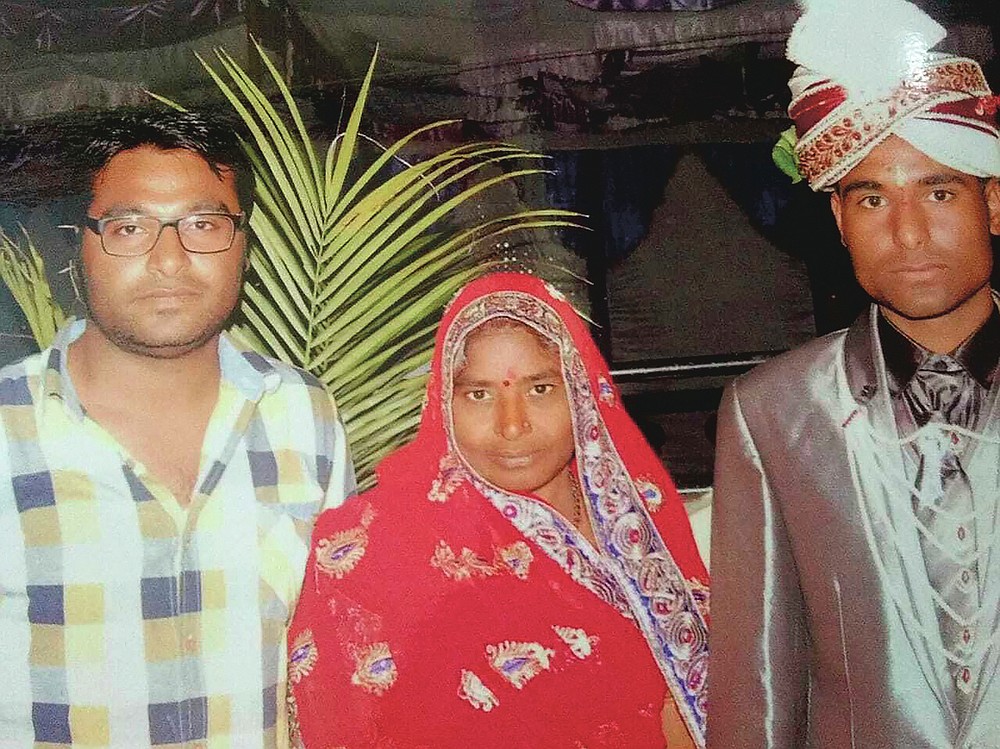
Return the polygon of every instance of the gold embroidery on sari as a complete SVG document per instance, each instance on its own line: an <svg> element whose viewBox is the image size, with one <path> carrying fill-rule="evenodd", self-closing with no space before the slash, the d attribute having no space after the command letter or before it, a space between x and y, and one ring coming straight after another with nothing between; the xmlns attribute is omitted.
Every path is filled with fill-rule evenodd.
<svg viewBox="0 0 1000 749"><path fill-rule="evenodd" d="M496 574L497 570L492 563L477 555L468 548L463 547L458 556L445 541L440 540L431 559L431 565L440 569L445 576L455 580L464 580L473 577L489 577Z"/></svg>
<svg viewBox="0 0 1000 749"><path fill-rule="evenodd" d="M662 505L663 500L663 496L662 492L656 484L649 480L643 477L638 477L635 482L636 488L644 501L650 513L654 513L658 511Z"/></svg>
<svg viewBox="0 0 1000 749"><path fill-rule="evenodd" d="M710 588L697 578L692 578L687 581L697 608L703 619L708 620L710 613Z"/></svg>
<svg viewBox="0 0 1000 749"><path fill-rule="evenodd" d="M550 659L556 653L538 643L506 641L498 645L487 645L486 650L490 666L517 689L521 689L525 684L544 670L548 670L550 666Z"/></svg>
<svg viewBox="0 0 1000 749"><path fill-rule="evenodd" d="M505 547L495 548L493 560L489 561L466 547L457 554L444 540L440 540L430 560L432 566L441 570L445 576L454 580L466 580L474 577L485 578L506 572L522 580L526 580L533 557L530 549L524 541L517 541Z"/></svg>
<svg viewBox="0 0 1000 749"><path fill-rule="evenodd" d="M496 696L481 680L475 673L463 669L457 696L467 701L475 708L484 712L489 712L495 707L499 705L499 701Z"/></svg>
<svg viewBox="0 0 1000 749"><path fill-rule="evenodd" d="M438 476L434 480L428 494L428 499L433 502L444 503L461 483L464 477L463 467L459 459L453 453L449 452L440 459Z"/></svg>
<svg viewBox="0 0 1000 749"><path fill-rule="evenodd" d="M396 681L398 674L390 649L386 642L381 642L360 648L349 647L356 662L356 669L351 678L351 683L377 696L384 694Z"/></svg>
<svg viewBox="0 0 1000 749"><path fill-rule="evenodd" d="M318 659L318 649L311 629L304 629L297 636L292 645L289 656L289 680L291 684L296 684L311 672Z"/></svg>
<svg viewBox="0 0 1000 749"><path fill-rule="evenodd" d="M609 381L602 376L597 377L598 391L598 398L609 407L614 407L616 404L616 400L614 388Z"/></svg>
<svg viewBox="0 0 1000 749"><path fill-rule="evenodd" d="M562 641L565 642L575 657L581 660L585 659L591 655L598 639L593 636L588 636L584 629L560 626L553 626L552 628Z"/></svg>
<svg viewBox="0 0 1000 749"><path fill-rule="evenodd" d="M339 532L328 538L320 539L317 543L314 553L318 570L337 579L341 579L355 568L366 553L369 541L368 529L376 514L370 505L363 511L360 526Z"/></svg>
<svg viewBox="0 0 1000 749"><path fill-rule="evenodd" d="M289 744L292 749L305 749L304 743L301 734L300 723L298 717L298 709L293 690L289 689L286 695L286 704L288 727Z"/></svg>
<svg viewBox="0 0 1000 749"><path fill-rule="evenodd" d="M527 580L530 566L533 560L533 555L529 546L523 541L517 541L505 547L502 547L496 551L496 557L495 564L501 565L520 580Z"/></svg>

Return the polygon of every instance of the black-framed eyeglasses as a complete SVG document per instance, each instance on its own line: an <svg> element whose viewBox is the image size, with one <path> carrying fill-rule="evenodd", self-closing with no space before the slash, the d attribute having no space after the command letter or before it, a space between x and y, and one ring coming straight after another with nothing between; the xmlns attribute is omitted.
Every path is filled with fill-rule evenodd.
<svg viewBox="0 0 1000 749"><path fill-rule="evenodd" d="M85 226L100 236L103 251L111 256L136 257L149 253L156 244L165 227L174 227L177 231L180 243L186 251L198 254L211 254L224 252L231 248L237 231L246 227L246 217L244 213L204 212L191 214L173 219L166 219L150 216L130 216L101 218L85 217Z"/></svg>

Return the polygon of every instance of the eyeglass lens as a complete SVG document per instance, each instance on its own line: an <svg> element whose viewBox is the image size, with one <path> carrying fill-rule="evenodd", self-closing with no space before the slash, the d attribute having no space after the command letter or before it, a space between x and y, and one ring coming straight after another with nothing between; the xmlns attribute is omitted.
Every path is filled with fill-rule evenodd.
<svg viewBox="0 0 1000 749"><path fill-rule="evenodd" d="M190 215L173 221L167 221L152 217L128 217L104 219L100 223L100 232L104 248L108 253L116 255L141 255L150 251L156 243L163 229L175 225L182 246L191 253L212 253L225 251L231 246L235 232L235 223L232 215L207 213Z"/></svg>

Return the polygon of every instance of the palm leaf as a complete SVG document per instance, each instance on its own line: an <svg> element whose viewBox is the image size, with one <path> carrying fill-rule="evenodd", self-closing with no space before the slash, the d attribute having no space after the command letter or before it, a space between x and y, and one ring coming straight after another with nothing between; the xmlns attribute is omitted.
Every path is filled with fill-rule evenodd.
<svg viewBox="0 0 1000 749"><path fill-rule="evenodd" d="M58 329L66 322L67 316L53 296L46 276L44 262L28 234L22 227L24 247L0 228L0 279L6 284L23 313L33 335L40 348L49 347Z"/></svg>

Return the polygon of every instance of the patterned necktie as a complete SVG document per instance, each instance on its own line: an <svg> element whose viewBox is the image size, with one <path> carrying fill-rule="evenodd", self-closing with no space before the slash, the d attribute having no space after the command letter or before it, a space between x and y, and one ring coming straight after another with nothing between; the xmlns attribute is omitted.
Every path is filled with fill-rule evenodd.
<svg viewBox="0 0 1000 749"><path fill-rule="evenodd" d="M960 363L949 355L932 354L925 358L902 394L910 409L918 426L922 426L930 420L970 429L973 427L985 396L985 391Z"/></svg>
<svg viewBox="0 0 1000 749"><path fill-rule="evenodd" d="M975 508L970 483L959 459L966 440L960 434L943 430L929 430L915 442L919 460L914 506L928 578L934 592L935 606L943 644L948 653L948 668L954 680L956 708L960 718L965 715L975 682L978 660L973 657L979 601ZM902 394L918 425L935 422L972 429L985 395L983 389L954 358L944 355L931 355L921 365Z"/></svg>

